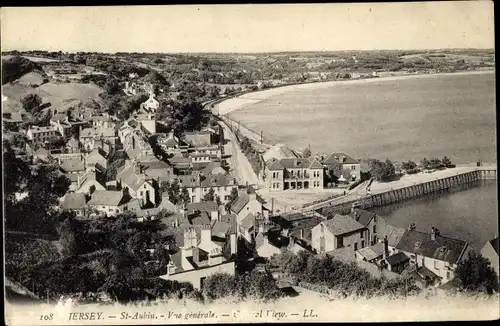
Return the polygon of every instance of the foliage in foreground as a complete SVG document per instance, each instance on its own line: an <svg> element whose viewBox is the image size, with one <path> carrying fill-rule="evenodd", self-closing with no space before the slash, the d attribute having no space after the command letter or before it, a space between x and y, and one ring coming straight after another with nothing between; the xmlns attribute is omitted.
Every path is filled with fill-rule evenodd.
<svg viewBox="0 0 500 326"><path fill-rule="evenodd" d="M281 292L272 276L270 274L263 272L254 271L241 275L235 275L235 276L223 273L217 273L210 276L205 280L203 288L203 294L210 299L217 299L231 297L241 300L248 298L257 299L268 301L277 299L282 296Z"/></svg>
<svg viewBox="0 0 500 326"><path fill-rule="evenodd" d="M370 297L387 295L395 297L409 296L417 294L420 290L413 279L405 276L395 279L389 279L385 277L375 277L355 263L346 263L336 259L328 255L321 256L315 255L308 251L302 251L296 254L286 251L278 255L274 255L271 259L271 265L276 267L282 272L294 276L299 283L302 282L320 286L324 286L346 296L353 295Z"/></svg>
<svg viewBox="0 0 500 326"><path fill-rule="evenodd" d="M492 267L490 261L480 254L470 251L468 257L460 262L457 267L455 273L459 287L469 292L482 292L490 294L499 291L498 275Z"/></svg>

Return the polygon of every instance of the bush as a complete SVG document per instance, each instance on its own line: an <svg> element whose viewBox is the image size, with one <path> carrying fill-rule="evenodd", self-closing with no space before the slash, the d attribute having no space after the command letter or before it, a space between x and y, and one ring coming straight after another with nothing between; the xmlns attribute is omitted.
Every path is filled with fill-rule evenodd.
<svg viewBox="0 0 500 326"><path fill-rule="evenodd" d="M27 59L19 56L15 56L3 61L2 62L2 85L7 83L12 82L26 74L34 70L42 71L40 65Z"/></svg>

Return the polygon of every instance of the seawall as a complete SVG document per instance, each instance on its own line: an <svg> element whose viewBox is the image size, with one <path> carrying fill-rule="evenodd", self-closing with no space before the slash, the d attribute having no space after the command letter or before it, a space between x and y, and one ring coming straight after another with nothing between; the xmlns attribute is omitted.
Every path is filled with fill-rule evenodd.
<svg viewBox="0 0 500 326"><path fill-rule="evenodd" d="M352 199L340 200L335 203L324 203L324 205L315 206L313 209L321 212L323 208L328 208L329 212L335 212L341 214L350 211L352 207L364 209L388 205L417 198L428 194L440 192L444 190L450 190L462 185L470 184L482 180L497 180L497 171L496 167L478 167L467 172L454 175L412 185L389 190L377 193L373 193L356 199Z"/></svg>

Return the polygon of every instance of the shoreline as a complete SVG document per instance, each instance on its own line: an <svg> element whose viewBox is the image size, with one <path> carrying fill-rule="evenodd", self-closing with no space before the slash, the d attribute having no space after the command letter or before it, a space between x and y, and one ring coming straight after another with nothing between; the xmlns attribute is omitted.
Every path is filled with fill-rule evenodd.
<svg viewBox="0 0 500 326"><path fill-rule="evenodd" d="M396 76L388 76L373 78L369 78L349 80L341 80L318 82L305 83L290 85L278 86L274 88L255 91L223 100L217 104L219 115L228 115L233 112L240 110L252 104L255 104L266 100L272 97L299 89L312 89L327 88L340 85L352 85L391 81L400 80L417 79L437 77L459 75L475 75L494 74L496 70L482 70L480 71L466 71L451 73L419 74L412 74Z"/></svg>

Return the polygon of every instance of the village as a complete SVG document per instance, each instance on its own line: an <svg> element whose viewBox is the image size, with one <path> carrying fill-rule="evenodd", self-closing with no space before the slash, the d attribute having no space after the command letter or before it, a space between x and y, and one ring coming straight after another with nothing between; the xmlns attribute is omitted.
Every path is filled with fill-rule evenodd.
<svg viewBox="0 0 500 326"><path fill-rule="evenodd" d="M27 139L24 156L33 158L33 165L55 164L70 181L69 191L60 199L60 211L74 213L77 219L86 220L104 219L126 213L142 223L159 220L175 239L175 246L165 245L168 264L165 274L158 276L166 280L191 283L195 289L202 290L205 279L217 273L236 274L239 265L253 263L253 268L268 270L266 262L286 250L297 254L301 251L330 256L345 262L354 262L375 277L398 278L408 270L421 288L429 287L446 290L454 280L454 271L472 248L467 242L447 236L436 229L423 230L413 223L406 229L392 227L376 214L353 206L348 214L331 213L323 215L317 211L281 210L275 206L273 193L332 188L333 198L351 191L350 184L361 185L361 162L345 153L331 153L322 157L299 154L283 145L271 147L262 156L263 163L258 186L241 177L249 165L243 165L240 145L224 121L213 115L209 125L199 130L176 133L172 130L164 132L163 122L156 119L160 104L156 97L160 85L136 82L137 75L131 73L123 91L123 96L134 96L139 92L147 94L147 99L125 120L120 120L117 116L69 106L50 106L47 112L50 116L49 125L31 125L24 131ZM490 250L496 246L488 242L481 252L494 263L498 275L498 251ZM7 119L10 128L19 127L22 120ZM265 199L259 192L270 194ZM55 136L61 141L53 142ZM230 157L239 155L238 160ZM148 249L152 255L155 249Z"/></svg>

